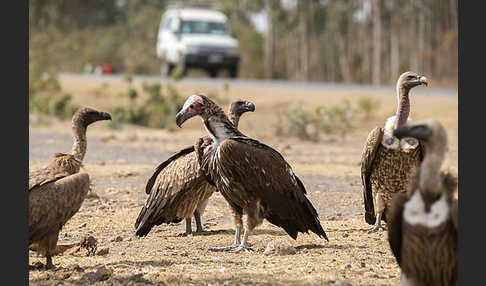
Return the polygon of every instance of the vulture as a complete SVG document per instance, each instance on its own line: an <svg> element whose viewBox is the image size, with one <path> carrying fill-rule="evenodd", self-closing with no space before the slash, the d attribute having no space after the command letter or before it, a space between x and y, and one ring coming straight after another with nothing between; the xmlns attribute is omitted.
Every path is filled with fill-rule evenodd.
<svg viewBox="0 0 486 286"><path fill-rule="evenodd" d="M264 219L275 225L283 228L295 240L299 231L307 234L309 230L326 239L327 237L320 223L317 212L306 196L306 190L302 182L294 173L291 167L279 152L267 145L246 136L236 129L219 106L207 97L203 95L192 95L186 101L183 107L176 116L176 124L180 127L185 121L194 116L199 115L212 141L211 148L207 148L200 161L200 166L209 181L213 182L218 190L229 204L234 214L236 227L235 234L235 244L224 249L236 252L252 250L247 245L248 236L253 229L262 223ZM244 213L247 217L243 238L240 242L242 223L241 218Z"/></svg>
<svg viewBox="0 0 486 286"><path fill-rule="evenodd" d="M201 173L198 160L201 154L211 143L211 139L207 136L199 139L194 146L187 147L181 150L160 164L155 170L146 185L145 191L149 196L145 204L139 214L135 223L136 235L141 236L146 236L153 226L164 223L179 222L184 218L186 222L186 230L185 235L192 234L191 217L194 213L196 224L196 233L202 233L203 230L200 217L204 211L210 197L217 189L207 181L205 175ZM253 112L255 108L254 104L250 102L241 100L236 100L230 106L229 115L234 126L237 127L242 114L249 111Z"/></svg>
<svg viewBox="0 0 486 286"><path fill-rule="evenodd" d="M88 108L82 108L73 115L72 122L72 127L74 142L71 154L63 153L55 153L51 161L46 167L29 172L29 245L36 243L40 252L46 256L46 268L53 268L52 255L55 250L59 233L62 227L79 209L89 189L90 178L87 173L79 173L80 168L87 149L86 130L91 123L101 120L111 120L111 115L105 112L101 112Z"/></svg>
<svg viewBox="0 0 486 286"><path fill-rule="evenodd" d="M380 229L384 229L381 223L382 219L386 221L386 214L390 206L392 197L397 193L406 192L407 186L414 169L418 167L423 156L423 148L417 139L412 137L407 137L400 139L393 136L393 131L399 127L410 121L409 115L410 111L410 107L409 92L411 88L418 86L422 84L427 85L427 78L410 71L400 75L396 85L396 89L398 100L398 104L396 115L387 119L384 127L376 127L369 133L362 152L361 165L361 177L363 190L365 210L365 221L369 224L374 226L369 230L372 232Z"/></svg>
<svg viewBox="0 0 486 286"><path fill-rule="evenodd" d="M395 195L392 202L387 223L389 244L393 254L402 271L400 285L412 285L416 286L427 285L433 286L440 285L457 285L458 281L458 202L454 195L457 190L457 178L446 171L441 171L441 167L447 151L447 135L443 126L438 121L427 119L416 123L404 125L396 129L393 134L398 138L409 136L419 139L424 146L426 151L422 162L410 182L408 192Z"/></svg>

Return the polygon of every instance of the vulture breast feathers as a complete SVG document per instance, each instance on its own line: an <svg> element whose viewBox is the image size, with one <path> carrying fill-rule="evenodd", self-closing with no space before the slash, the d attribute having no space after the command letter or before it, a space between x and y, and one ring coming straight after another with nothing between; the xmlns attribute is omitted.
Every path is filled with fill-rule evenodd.
<svg viewBox="0 0 486 286"><path fill-rule="evenodd" d="M218 189L230 205L235 205L247 210L252 209L260 216L275 225L282 227L292 238L296 239L298 232L306 233L310 230L320 236L327 237L319 221L317 212L306 196L305 187L279 152L268 146L256 140L243 136L233 136L223 141L217 148L213 148L202 157L203 169L209 173L209 177L214 181Z"/></svg>

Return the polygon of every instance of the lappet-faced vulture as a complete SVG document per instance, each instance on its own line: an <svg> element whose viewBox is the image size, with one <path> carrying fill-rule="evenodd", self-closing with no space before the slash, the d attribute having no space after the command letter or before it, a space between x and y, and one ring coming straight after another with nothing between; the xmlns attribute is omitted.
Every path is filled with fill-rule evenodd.
<svg viewBox="0 0 486 286"><path fill-rule="evenodd" d="M409 121L410 106L409 93L410 89L423 84L427 85L427 78L419 75L413 72L405 72L399 78L397 82L396 89L398 101L398 105L396 115L388 118L384 127L376 127L369 133L362 152L361 165L361 175L365 209L365 221L369 224L374 225L370 231L375 231L384 227L380 224L382 219L386 221L386 213L390 206L392 197L396 194L402 192L406 192L409 181L414 169L418 167L423 156L423 152L422 147L417 139L412 137L407 137L400 139L393 136L393 131Z"/></svg>
<svg viewBox="0 0 486 286"><path fill-rule="evenodd" d="M328 239L320 223L317 212L306 196L305 187L279 152L260 142L244 135L234 127L220 107L204 95L192 95L186 101L182 109L176 116L176 122L179 126L188 119L197 115L201 117L205 128L212 140L212 147L202 155L201 168L208 178L213 182L234 211L240 215L247 214L247 219L243 238L240 243L241 226L237 224L235 235L235 245L228 248L234 251L249 250L247 243L248 236L252 230L266 219L271 223L284 229L292 238L296 239L298 232L306 233L310 230L319 236Z"/></svg>
<svg viewBox="0 0 486 286"><path fill-rule="evenodd" d="M400 285L457 285L458 281L458 202L454 195L457 190L457 178L448 172L441 171L441 167L447 151L447 135L442 125L434 120L428 119L416 123L402 126L395 130L393 134L398 138L411 137L418 138L425 147L426 152L418 170L412 178L409 187L407 194L399 193L393 199L387 223L390 247L402 272Z"/></svg>
<svg viewBox="0 0 486 286"><path fill-rule="evenodd" d="M111 116L105 112L101 112L88 108L82 108L75 113L72 119L72 127L74 142L71 154L61 153L56 153L49 165L41 169L33 171L29 173L29 245L35 243L38 245L37 249L46 256L46 268L53 267L52 260L52 256L57 244L59 232L63 226L79 209L89 189L90 180L88 173L78 173L80 169L87 148L86 129L92 123L101 120L111 120Z"/></svg>
<svg viewBox="0 0 486 286"><path fill-rule="evenodd" d="M194 213L196 224L196 233L202 233L201 215L202 215L212 194L216 191L216 188L207 181L205 176L200 170L198 159L200 159L206 148L211 148L211 141L210 137L206 136L199 139L194 146L187 147L181 150L160 164L149 179L146 185L145 191L149 196L145 204L142 208L135 223L136 235L141 236L147 235L153 226L165 223L175 223L185 219L186 223L186 235L192 234L191 217ZM230 106L229 115L234 126L237 128L241 115L246 112L255 110L254 104L250 102L241 100L236 100Z"/></svg>

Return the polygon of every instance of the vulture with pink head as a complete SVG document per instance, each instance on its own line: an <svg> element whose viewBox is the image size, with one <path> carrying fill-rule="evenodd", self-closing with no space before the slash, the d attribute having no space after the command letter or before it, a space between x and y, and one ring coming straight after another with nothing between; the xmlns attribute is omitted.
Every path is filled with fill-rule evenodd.
<svg viewBox="0 0 486 286"><path fill-rule="evenodd" d="M192 234L191 218L194 214L196 225L196 235L203 232L201 221L201 217L211 196L217 189L207 181L205 175L200 171L199 160L207 147L210 148L211 142L210 137L206 136L202 138L199 138L194 146L187 147L181 150L160 164L149 179L146 185L145 191L149 196L145 204L142 208L135 223L136 235L141 236L146 236L155 225L159 225L163 223L175 223L179 222L184 218L186 222L186 230L185 235ZM229 115L234 126L237 127L242 114L249 111L253 112L255 108L254 104L248 101L236 100L230 106Z"/></svg>
<svg viewBox="0 0 486 286"><path fill-rule="evenodd" d="M306 190L302 182L294 173L291 166L287 163L280 153L269 146L246 136L236 129L219 106L207 97L203 95L192 95L186 101L182 109L176 116L176 122L179 127L188 119L195 116L200 116L206 130L212 140L211 147L202 155L201 168L210 181L214 182L218 190L229 204L235 214L235 245L225 248L235 252L252 250L247 246L248 236L253 229L262 223L264 219L275 225L283 228L295 240L299 232L304 233L311 231L327 240L327 236L320 223L317 212L306 196ZM246 213L247 219L243 239L240 241L241 227L241 222L236 220Z"/></svg>

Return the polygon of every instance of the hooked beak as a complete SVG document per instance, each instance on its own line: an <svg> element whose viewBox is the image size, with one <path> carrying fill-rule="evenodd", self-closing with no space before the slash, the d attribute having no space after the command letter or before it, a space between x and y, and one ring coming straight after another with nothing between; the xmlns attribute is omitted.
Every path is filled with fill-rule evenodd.
<svg viewBox="0 0 486 286"><path fill-rule="evenodd" d="M248 102L248 100L245 104L245 108L249 111L254 112L255 110L255 106L252 102Z"/></svg>
<svg viewBox="0 0 486 286"><path fill-rule="evenodd" d="M182 110L177 113L176 118L176 123L178 127L182 127L180 126L187 120L193 116L184 108Z"/></svg>
<svg viewBox="0 0 486 286"><path fill-rule="evenodd" d="M420 84L425 84L423 85L428 86L428 79L424 76L419 76L419 80Z"/></svg>
<svg viewBox="0 0 486 286"><path fill-rule="evenodd" d="M405 125L401 126L394 130L393 135L399 139L401 139L405 137L412 137L421 140L425 140L429 138L432 134L431 130L426 126L422 124L417 124L419 125Z"/></svg>
<svg viewBox="0 0 486 286"><path fill-rule="evenodd" d="M111 115L109 113L105 112L100 112L101 117L102 119L100 120L112 120Z"/></svg>

